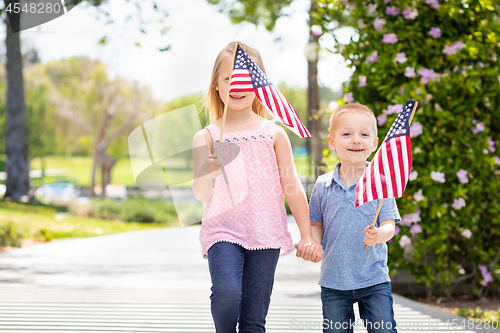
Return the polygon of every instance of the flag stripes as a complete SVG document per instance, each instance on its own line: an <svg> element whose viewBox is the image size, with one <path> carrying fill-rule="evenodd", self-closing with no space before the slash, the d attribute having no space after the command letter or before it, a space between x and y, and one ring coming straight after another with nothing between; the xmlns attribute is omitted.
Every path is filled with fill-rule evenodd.
<svg viewBox="0 0 500 333"><path fill-rule="evenodd" d="M415 102L411 101L406 103L389 131L387 136L362 176L356 187L355 207L357 207L366 202L379 199L401 197L408 182L412 164L412 157L411 142L409 134L409 119Z"/></svg>
<svg viewBox="0 0 500 333"><path fill-rule="evenodd" d="M300 137L311 137L310 133L301 121L297 113L291 105L273 84L269 81L267 77L243 50L238 44L237 54L235 58L234 67L230 82L230 93L247 92L254 92L257 98L264 108L268 111L271 116L282 123L293 132Z"/></svg>

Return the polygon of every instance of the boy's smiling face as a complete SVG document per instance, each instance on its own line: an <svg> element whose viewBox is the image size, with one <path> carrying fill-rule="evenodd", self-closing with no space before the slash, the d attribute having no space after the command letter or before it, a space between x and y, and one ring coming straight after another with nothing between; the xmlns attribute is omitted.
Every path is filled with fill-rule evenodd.
<svg viewBox="0 0 500 333"><path fill-rule="evenodd" d="M378 139L374 130L375 125L373 118L365 114L356 112L351 112L340 115L336 120L330 135L328 135L328 142L330 149L337 151L341 162L352 164L364 164L366 160L372 152L376 150L378 143Z"/></svg>

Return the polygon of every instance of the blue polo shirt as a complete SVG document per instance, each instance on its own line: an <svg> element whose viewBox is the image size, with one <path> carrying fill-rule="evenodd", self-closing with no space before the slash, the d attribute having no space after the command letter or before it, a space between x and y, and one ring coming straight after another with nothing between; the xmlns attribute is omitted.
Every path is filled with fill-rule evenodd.
<svg viewBox="0 0 500 333"><path fill-rule="evenodd" d="M363 288L390 281L387 264L387 244L378 243L373 246L369 246L364 251L364 228L372 223L380 200L368 202L356 208L355 203L355 192L357 180L348 189L339 176L340 161L332 171L319 177L315 184L309 204L311 221L322 222L324 231L322 243L324 251L324 256L322 261L319 285L332 289L345 290L351 290ZM384 199L376 224L377 228L382 221L393 219L397 222L401 220L394 198Z"/></svg>

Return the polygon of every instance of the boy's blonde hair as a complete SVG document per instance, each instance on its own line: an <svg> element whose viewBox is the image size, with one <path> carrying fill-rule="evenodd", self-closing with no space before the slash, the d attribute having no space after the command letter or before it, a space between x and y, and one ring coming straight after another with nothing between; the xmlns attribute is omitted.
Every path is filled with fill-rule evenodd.
<svg viewBox="0 0 500 333"><path fill-rule="evenodd" d="M259 52L245 44L240 42L231 42L218 54L212 71L211 82L206 97L205 108L208 109L210 122L211 124L215 122L223 116L224 107L224 103L221 99L217 90L216 91L220 69L220 65L225 56L233 57L234 51L236 47L236 43L238 43L243 50L249 55L257 66L265 73L265 69ZM258 100L259 99L255 98L252 105L252 110L257 114L266 119L271 119L268 115L265 109Z"/></svg>
<svg viewBox="0 0 500 333"><path fill-rule="evenodd" d="M348 103L350 104L345 104L337 108L333 113L330 119L330 126L329 133L333 138L334 134L334 128L336 121L342 114L351 113L357 113L366 115L373 118L374 124L373 122L375 136L377 136L377 120L374 113L366 106L359 103Z"/></svg>

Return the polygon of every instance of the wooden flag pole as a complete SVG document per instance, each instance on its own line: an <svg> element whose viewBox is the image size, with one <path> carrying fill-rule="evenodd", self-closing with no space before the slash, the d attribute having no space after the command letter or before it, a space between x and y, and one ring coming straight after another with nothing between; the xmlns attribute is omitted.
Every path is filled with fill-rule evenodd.
<svg viewBox="0 0 500 333"><path fill-rule="evenodd" d="M225 100L223 113L222 120L220 137L219 144L219 148L217 152L217 159L221 158L220 157L221 146L223 141L223 136L224 128L226 117L228 102L229 102L230 90L231 85L230 84L231 79L233 70L234 70L234 64L238 47L239 43L237 41L234 48L234 49L231 72L229 78L229 84ZM212 180L212 188L214 188L216 179L214 177Z"/></svg>
<svg viewBox="0 0 500 333"><path fill-rule="evenodd" d="M377 211L372 223L370 229L373 229L375 225L377 219L382 205L384 199L382 198L379 203ZM412 120L416 111L418 104L418 102L415 102L409 121L409 125L411 125ZM367 244L365 244L364 249L365 251L367 248Z"/></svg>

